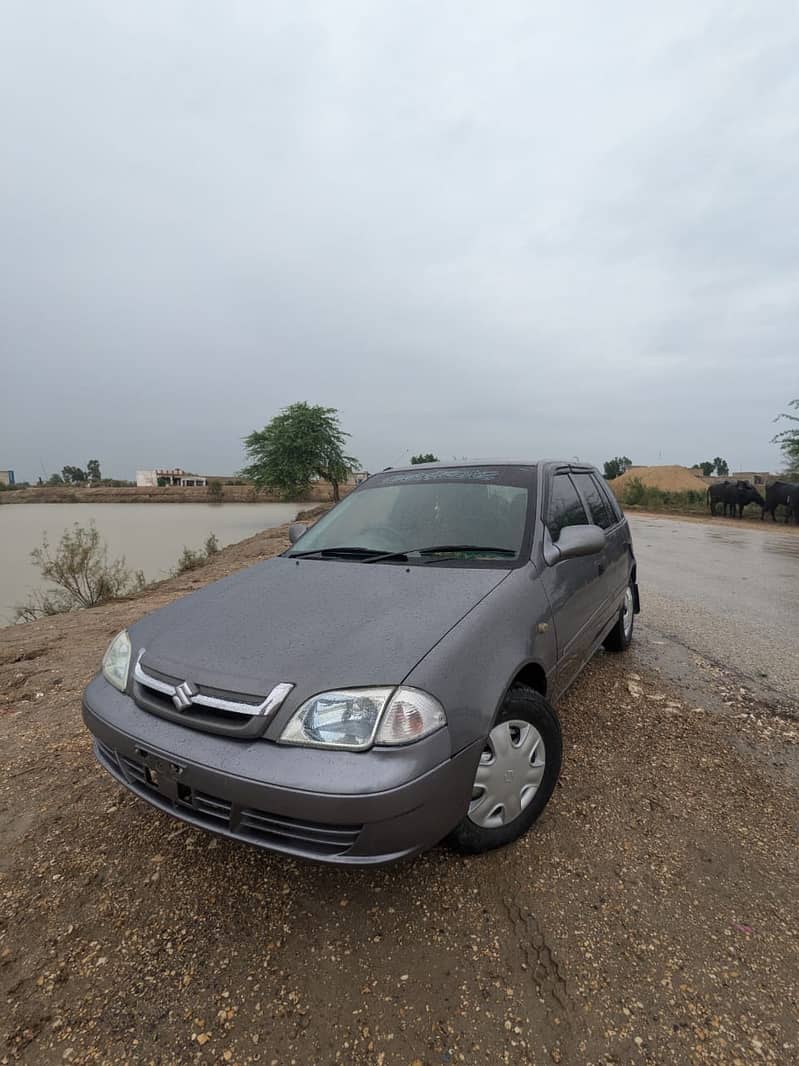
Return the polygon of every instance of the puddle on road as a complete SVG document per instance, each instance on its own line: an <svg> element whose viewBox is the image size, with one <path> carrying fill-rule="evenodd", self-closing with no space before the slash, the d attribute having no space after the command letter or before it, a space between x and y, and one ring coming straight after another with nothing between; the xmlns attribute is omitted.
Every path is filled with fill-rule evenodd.
<svg viewBox="0 0 799 1066"><path fill-rule="evenodd" d="M661 540L660 544L657 539L667 533L679 537L682 544L699 547L710 542L748 551L758 550L757 536L762 533L760 543L763 551L799 559L799 536L792 533L773 533L770 528L734 527L732 519L728 519L729 525L722 525L722 519L717 519L718 524L686 523L673 519L669 520L665 517L656 519L636 517L633 527L636 536L646 548L666 547ZM652 534L656 535L654 539L648 539Z"/></svg>
<svg viewBox="0 0 799 1066"><path fill-rule="evenodd" d="M731 530L706 529L705 534L708 539L719 541L737 547L748 546L751 542L749 541L737 531Z"/></svg>
<svg viewBox="0 0 799 1066"><path fill-rule="evenodd" d="M795 559L799 558L799 536L789 535L775 535L770 533L766 536L762 537L760 542L762 550L766 552L792 557ZM751 549L755 547L756 543L751 536L747 536L747 530L707 529L705 533L706 539L740 549Z"/></svg>
<svg viewBox="0 0 799 1066"><path fill-rule="evenodd" d="M747 528L731 528L727 526L706 526L702 529L697 522L689 534L675 522L671 532L680 534L683 540L708 540L738 548L750 549L756 545L751 533L761 532ZM762 531L769 534L760 540L764 551L795 557L799 557L799 537L791 534L776 535L766 530Z"/></svg>
<svg viewBox="0 0 799 1066"><path fill-rule="evenodd" d="M799 536L777 537L771 536L763 546L766 551L795 557L799 557Z"/></svg>

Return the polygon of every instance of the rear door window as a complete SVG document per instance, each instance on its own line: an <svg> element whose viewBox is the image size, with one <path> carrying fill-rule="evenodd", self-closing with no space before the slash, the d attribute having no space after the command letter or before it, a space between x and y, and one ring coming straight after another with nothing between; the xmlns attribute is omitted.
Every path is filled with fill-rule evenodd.
<svg viewBox="0 0 799 1066"><path fill-rule="evenodd" d="M546 524L553 542L557 542L562 529L569 526L590 524L581 500L568 474L559 474L554 477L550 497Z"/></svg>
<svg viewBox="0 0 799 1066"><path fill-rule="evenodd" d="M592 475L587 473L577 473L573 475L575 483L582 494L589 508L592 522L604 530L608 528L615 523L615 519L607 501L594 480Z"/></svg>

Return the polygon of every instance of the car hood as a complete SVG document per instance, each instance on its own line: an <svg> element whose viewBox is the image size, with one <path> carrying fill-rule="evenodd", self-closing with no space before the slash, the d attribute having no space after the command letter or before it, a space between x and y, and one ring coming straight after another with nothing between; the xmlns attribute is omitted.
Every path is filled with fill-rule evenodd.
<svg viewBox="0 0 799 1066"><path fill-rule="evenodd" d="M466 614L510 574L509 570L362 563L324 559L295 560L280 556L248 568L189 595L143 618L130 629L135 656L144 648L143 665L163 673L227 691L263 695L279 682L293 682L292 704L322 690L348 686L400 683L420 660Z"/></svg>

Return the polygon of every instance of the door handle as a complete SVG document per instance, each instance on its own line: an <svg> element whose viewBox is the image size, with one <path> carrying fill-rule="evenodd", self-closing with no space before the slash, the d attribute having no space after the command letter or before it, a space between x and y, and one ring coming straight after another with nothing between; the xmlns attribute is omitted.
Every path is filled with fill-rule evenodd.
<svg viewBox="0 0 799 1066"><path fill-rule="evenodd" d="M598 574L601 576L605 571L606 567L606 564L600 562L597 566L598 570Z"/></svg>

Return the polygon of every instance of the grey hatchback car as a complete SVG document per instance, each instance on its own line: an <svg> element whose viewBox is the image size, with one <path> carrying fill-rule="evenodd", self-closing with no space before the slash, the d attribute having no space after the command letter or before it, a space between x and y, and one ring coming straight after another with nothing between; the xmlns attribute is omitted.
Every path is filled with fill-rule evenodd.
<svg viewBox="0 0 799 1066"><path fill-rule="evenodd" d="M462 851L479 852L505 844L525 833L547 805L561 770L561 730L553 705L600 645L617 652L629 645L639 601L631 533L617 502L596 469L574 463L489 461L393 468L369 478L309 529L294 524L286 553L229 576L146 616L111 641L99 673L84 690L83 713L100 764L122 784L155 807L200 828L286 854L341 864L378 864L405 858L446 839Z"/></svg>

